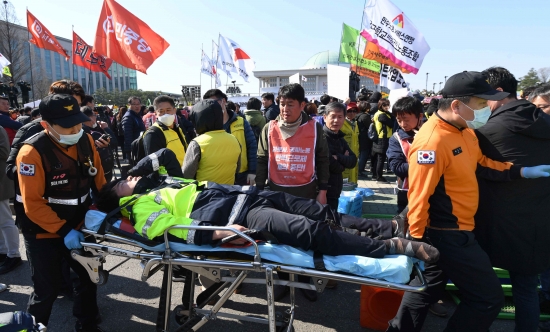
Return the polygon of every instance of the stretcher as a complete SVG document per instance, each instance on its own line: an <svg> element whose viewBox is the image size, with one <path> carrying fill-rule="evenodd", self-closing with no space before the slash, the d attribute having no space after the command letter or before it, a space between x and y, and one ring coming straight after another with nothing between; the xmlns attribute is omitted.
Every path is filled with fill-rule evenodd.
<svg viewBox="0 0 550 332"><path fill-rule="evenodd" d="M342 282L415 292L425 291L427 285L418 262L414 262L411 258L401 255L380 259L352 256L324 256L320 259L312 253L283 245L272 245L268 243L258 243L248 235L235 229L226 227L185 225L172 226L164 231L163 242L140 241L133 237L120 236L125 232L118 231L116 227L108 227L108 232L98 232L97 217L98 211L88 211L83 232L95 238L100 243L82 242L83 249L71 251L72 258L85 267L92 281L100 285L108 282L108 273L102 268L109 255L139 260L142 268L141 280L145 281L158 271L163 270L163 277L156 326L156 331L168 331L172 292L173 268L180 267L186 270L184 292L189 301L176 307L175 312L176 320L181 324L176 331L196 331L209 321L222 317L258 323L268 324L270 332L281 331L293 331L293 322L295 318L295 287L322 292L329 279ZM267 318L251 316L242 316L220 312L226 301L232 296L239 285L244 283L261 284L266 285ZM226 248L207 246L198 246L169 241L169 233L170 229L206 230L229 230L248 242L248 247ZM290 308L283 312L276 312L274 297L274 285L290 286ZM195 298L194 290L197 274L212 280L215 284ZM420 286L407 286L411 272L417 276L421 282ZM290 275L289 280L274 279L274 272L284 272ZM294 278L298 275L311 277L312 283L299 282ZM265 277L255 278L248 275L252 272L259 272ZM119 244L133 246L136 251L120 248ZM215 298L219 298L211 307L206 308L208 302Z"/></svg>

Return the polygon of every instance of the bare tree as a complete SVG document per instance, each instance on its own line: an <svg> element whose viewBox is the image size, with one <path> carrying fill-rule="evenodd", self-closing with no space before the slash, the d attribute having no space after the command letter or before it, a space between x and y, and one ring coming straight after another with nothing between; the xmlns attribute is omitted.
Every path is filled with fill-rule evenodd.
<svg viewBox="0 0 550 332"><path fill-rule="evenodd" d="M12 76L11 80L17 81L23 78L26 73L30 70L29 55L30 57L27 33L14 25L19 25L19 20L16 15L15 10L12 4L9 2L0 7L0 51L12 64L9 66Z"/></svg>
<svg viewBox="0 0 550 332"><path fill-rule="evenodd" d="M537 70L538 75L539 79L540 77L541 83L545 83L549 81L550 79L550 67L544 67Z"/></svg>

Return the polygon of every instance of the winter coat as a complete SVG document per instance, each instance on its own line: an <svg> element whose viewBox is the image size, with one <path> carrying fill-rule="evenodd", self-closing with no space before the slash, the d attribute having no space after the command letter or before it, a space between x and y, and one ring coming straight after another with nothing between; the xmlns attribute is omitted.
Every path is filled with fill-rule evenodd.
<svg viewBox="0 0 550 332"><path fill-rule="evenodd" d="M323 132L329 148L329 170L330 174L328 182L327 198L339 198L343 187L343 178L342 174L344 170L353 168L357 163L357 157L353 151L350 148L344 138L345 134L340 131L337 133L332 132L328 127L324 126L323 128ZM344 155L346 151L350 152L348 156ZM336 159L332 157L336 155Z"/></svg>
<svg viewBox="0 0 550 332"><path fill-rule="evenodd" d="M264 110L265 111L264 113L267 120L268 121L274 120L279 116L280 112L279 106L273 102L269 107Z"/></svg>
<svg viewBox="0 0 550 332"><path fill-rule="evenodd" d="M388 163L390 168L395 175L403 180L408 177L408 171L409 165L407 157L403 152L400 142L392 135L389 140L389 144L388 148L386 152ZM400 128L396 131L400 139L408 139L411 145L414 139L414 132L406 132Z"/></svg>
<svg viewBox="0 0 550 332"><path fill-rule="evenodd" d="M255 174L257 166L257 142L256 137L245 117L243 119L245 142L247 157L248 166L247 172L250 174ZM230 110L226 110L229 116L229 120L222 126L226 132L231 134L231 124L237 120L238 114ZM244 145L243 142L238 142L242 145Z"/></svg>
<svg viewBox="0 0 550 332"><path fill-rule="evenodd" d="M137 138L138 138L141 132L145 132L145 126L140 116L132 110L128 110L124 115L122 121L122 125L124 132L124 151L131 152L131 143Z"/></svg>
<svg viewBox="0 0 550 332"><path fill-rule="evenodd" d="M372 123L371 116L369 113L365 112L358 115L357 119L357 123L359 130L359 146L360 151L369 149L373 142L369 139L368 134L368 129L371 123Z"/></svg>
<svg viewBox="0 0 550 332"><path fill-rule="evenodd" d="M385 154L388 148L389 144L389 137L385 138L380 138L375 142L373 142L373 146L372 150L374 154L375 153ZM391 115L387 112L382 112L385 114L382 114L378 115L378 121L382 123L384 128L387 130L389 129L391 130L393 126L393 121Z"/></svg>
<svg viewBox="0 0 550 332"><path fill-rule="evenodd" d="M477 240L488 254L493 266L528 275L538 274L550 268L550 252L548 248L550 241L550 178L520 179L509 182L496 182L483 179L478 174L479 192L479 206L475 219L476 226L475 231ZM544 113L526 100L516 100L500 107L492 113L486 125L475 131L484 155L494 160L512 162L517 165L525 166L550 165L550 115Z"/></svg>
<svg viewBox="0 0 550 332"><path fill-rule="evenodd" d="M244 113L245 118L249 123L252 130L256 139L258 142L261 131L265 125L266 123L266 119L262 113L261 111L257 110L249 109L251 110L245 110Z"/></svg>
<svg viewBox="0 0 550 332"><path fill-rule="evenodd" d="M8 136L6 132L3 127L0 127L0 170L2 170L0 173L0 188L2 188L0 191L0 201L7 200L15 196L15 191L13 181L7 177L5 170L6 170L6 161L8 158L10 151L10 145Z"/></svg>

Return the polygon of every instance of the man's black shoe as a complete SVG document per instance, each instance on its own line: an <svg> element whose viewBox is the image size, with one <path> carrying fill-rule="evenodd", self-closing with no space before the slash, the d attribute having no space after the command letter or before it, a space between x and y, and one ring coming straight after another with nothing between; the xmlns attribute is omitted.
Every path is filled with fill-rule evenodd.
<svg viewBox="0 0 550 332"><path fill-rule="evenodd" d="M7 256L7 254L0 254L0 265L6 260Z"/></svg>
<svg viewBox="0 0 550 332"><path fill-rule="evenodd" d="M543 297L539 304L540 308L540 312L546 314L550 314L550 300L546 300L543 294L542 298Z"/></svg>
<svg viewBox="0 0 550 332"><path fill-rule="evenodd" d="M385 183L389 182L382 176L379 176L381 177L376 178L376 181L380 183Z"/></svg>
<svg viewBox="0 0 550 332"><path fill-rule="evenodd" d="M316 302L318 298L317 293L315 290L305 289L300 289L303 295L311 302Z"/></svg>
<svg viewBox="0 0 550 332"><path fill-rule="evenodd" d="M74 332L104 332L104 330L97 326L93 327L82 327L81 323L79 322L78 321L75 325L75 327Z"/></svg>
<svg viewBox="0 0 550 332"><path fill-rule="evenodd" d="M285 296L289 294L290 290L291 289L287 286L276 286L274 289L274 300L277 301L281 301Z"/></svg>
<svg viewBox="0 0 550 332"><path fill-rule="evenodd" d="M539 329L544 332L550 332L550 321L547 321L539 323Z"/></svg>
<svg viewBox="0 0 550 332"><path fill-rule="evenodd" d="M11 271L17 267L18 266L22 264L22 260L21 257L16 257L10 258L12 257L7 257L4 261L4 262L0 267L0 275L5 274Z"/></svg>

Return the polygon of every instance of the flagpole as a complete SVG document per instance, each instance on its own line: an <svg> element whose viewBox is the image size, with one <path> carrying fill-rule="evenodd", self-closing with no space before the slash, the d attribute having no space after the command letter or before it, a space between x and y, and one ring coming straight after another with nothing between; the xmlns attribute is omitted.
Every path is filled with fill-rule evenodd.
<svg viewBox="0 0 550 332"><path fill-rule="evenodd" d="M358 66L358 60L359 56L364 56L359 54L360 45L362 40L361 35L361 31L360 29L359 37L359 41L357 47L356 65L356 70ZM364 20L365 9L367 2L367 0L365 0L364 6L363 9L362 17L361 21L361 25L360 26L362 30L363 19ZM368 42L367 40L366 42ZM374 80L373 81L374 83Z"/></svg>
<svg viewBox="0 0 550 332"><path fill-rule="evenodd" d="M211 51L211 56L212 54L211 59L213 59L213 48L211 44L212 53ZM211 74L211 90L212 88L212 78L213 78ZM217 74L217 69L216 71L216 76Z"/></svg>
<svg viewBox="0 0 550 332"><path fill-rule="evenodd" d="M201 69L201 72L199 74L199 84L201 87L201 91L202 89L202 68ZM202 58L202 54L204 53L203 46L204 46L201 42L201 62L202 62ZM212 87L212 84L210 84L210 87ZM203 63L201 63L201 66L202 67L202 64Z"/></svg>
<svg viewBox="0 0 550 332"><path fill-rule="evenodd" d="M28 40L29 50L29 57L30 67L31 83L31 87L32 97L33 107L35 106L34 103L35 99L34 94L34 85L32 69L33 69L32 62L32 58L30 42L30 33L28 29L27 29L29 41ZM27 16L27 28L28 26L28 14ZM28 7L26 7L26 8L28 12Z"/></svg>
<svg viewBox="0 0 550 332"><path fill-rule="evenodd" d="M344 23L342 23L342 27L341 38L339 50L338 63L338 67L340 64L340 60L339 60L341 56L342 41L343 37L344 29Z"/></svg>

